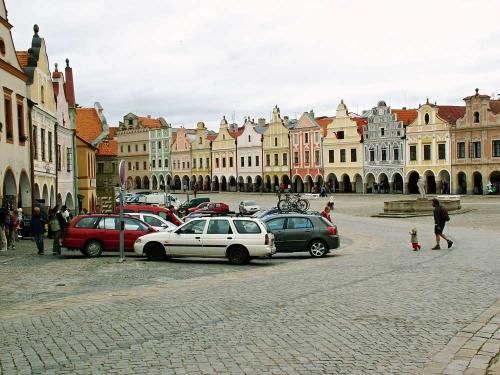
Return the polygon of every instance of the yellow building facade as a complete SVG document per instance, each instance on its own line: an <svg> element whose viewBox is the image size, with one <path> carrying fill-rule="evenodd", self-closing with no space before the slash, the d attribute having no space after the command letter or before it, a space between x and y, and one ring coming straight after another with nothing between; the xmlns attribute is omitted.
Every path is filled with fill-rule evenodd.
<svg viewBox="0 0 500 375"><path fill-rule="evenodd" d="M367 124L366 119L349 114L347 107L342 100L337 107L336 115L327 127L327 133L323 141L323 157L325 181L328 189L333 192L359 193L363 193L366 189L363 179L363 152L362 133L362 127Z"/></svg>
<svg viewBox="0 0 500 375"><path fill-rule="evenodd" d="M428 101L419 107L416 119L409 124L406 129L406 161L404 170L405 176L405 193L419 194L417 183L420 177L424 180L426 193L433 194L449 193L452 184L451 173L451 128L458 118L462 117L466 111L464 106L445 106L432 104Z"/></svg>
<svg viewBox="0 0 500 375"><path fill-rule="evenodd" d="M198 187L198 190L210 190L211 184L211 143L215 135L211 135L203 122L198 122L195 131L195 139L191 145L192 162L191 165L191 178L193 185Z"/></svg>
<svg viewBox="0 0 500 375"><path fill-rule="evenodd" d="M228 123L224 116L221 121L219 131L212 143L212 151L211 155L212 161L212 190L229 191L236 191L237 187L236 180L237 182L236 149L236 140L237 134L230 132Z"/></svg>
<svg viewBox="0 0 500 375"><path fill-rule="evenodd" d="M272 111L271 120L263 136L263 154L264 176L264 187L265 191L276 191L283 183L287 189L291 182L290 167L290 133L289 129L292 123L283 121L281 117L279 108L276 105Z"/></svg>
<svg viewBox="0 0 500 375"><path fill-rule="evenodd" d="M77 151L78 181L78 187L79 195L78 193L79 206L81 210L85 209L90 213L96 212L96 202L97 198L96 187L96 156L97 148L78 136L76 137Z"/></svg>

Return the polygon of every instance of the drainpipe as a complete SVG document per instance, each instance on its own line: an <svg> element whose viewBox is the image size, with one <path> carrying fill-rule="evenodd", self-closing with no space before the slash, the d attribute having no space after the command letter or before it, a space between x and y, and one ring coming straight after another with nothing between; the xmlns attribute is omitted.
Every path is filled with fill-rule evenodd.
<svg viewBox="0 0 500 375"><path fill-rule="evenodd" d="M34 186L35 182L34 181L35 177L34 170L34 149L33 130L32 113L33 107L37 104L29 99L27 99L28 107L28 128L30 136L29 138L30 144L29 143L30 159L30 171L31 199L31 203L32 211L35 206L34 195Z"/></svg>
<svg viewBox="0 0 500 375"><path fill-rule="evenodd" d="M79 194L78 185L78 176L77 155L76 134L76 130L73 130L72 145L72 153L73 173L74 197L73 201L74 205L74 213L75 215L79 213L80 209L78 202L78 192Z"/></svg>
<svg viewBox="0 0 500 375"><path fill-rule="evenodd" d="M289 167L290 185L290 189L294 192L295 192L293 187L292 189L292 168L293 152L291 138L290 133L290 129L288 133L289 147Z"/></svg>
<svg viewBox="0 0 500 375"><path fill-rule="evenodd" d="M209 165L210 177L209 191L213 191L213 168L212 151L212 141L209 141L210 155L210 161Z"/></svg>
<svg viewBox="0 0 500 375"><path fill-rule="evenodd" d="M55 195L56 207L57 205L57 197L59 190L59 183L58 162L58 134L57 132L59 125L56 121L54 127L54 142L56 147L55 148L55 153L54 153L56 157L55 164Z"/></svg>
<svg viewBox="0 0 500 375"><path fill-rule="evenodd" d="M238 146L237 137L235 140L235 156L236 174L236 190L237 192L240 191L239 188L238 171Z"/></svg>
<svg viewBox="0 0 500 375"><path fill-rule="evenodd" d="M262 194L264 190L264 180L265 182L264 175L264 135L261 135L261 175L262 178L261 183L260 190Z"/></svg>

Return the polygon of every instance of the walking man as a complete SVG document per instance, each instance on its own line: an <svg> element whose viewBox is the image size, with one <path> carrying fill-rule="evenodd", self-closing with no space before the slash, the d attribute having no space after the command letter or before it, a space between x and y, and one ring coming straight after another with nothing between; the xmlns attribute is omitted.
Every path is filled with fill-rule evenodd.
<svg viewBox="0 0 500 375"><path fill-rule="evenodd" d="M440 237L447 241L448 249L453 245L453 241L450 240L443 232L446 223L449 219L448 213L445 207L441 206L437 199L432 199L432 205L434 208L433 213L434 217L435 227L434 231L436 239L436 245L431 250L440 250Z"/></svg>
<svg viewBox="0 0 500 375"><path fill-rule="evenodd" d="M34 207L34 213L31 219L31 233L34 238L38 251L38 255L44 255L44 244L43 240L44 234L44 227L47 222L39 207Z"/></svg>

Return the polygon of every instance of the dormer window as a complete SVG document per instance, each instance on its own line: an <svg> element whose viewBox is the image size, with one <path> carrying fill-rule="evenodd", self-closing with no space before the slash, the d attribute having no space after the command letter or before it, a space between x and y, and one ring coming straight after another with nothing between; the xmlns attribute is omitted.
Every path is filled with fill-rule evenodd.
<svg viewBox="0 0 500 375"><path fill-rule="evenodd" d="M128 120L128 125L133 125L133 120L131 119Z"/></svg>
<svg viewBox="0 0 500 375"><path fill-rule="evenodd" d="M41 87L41 103L44 104L45 102L45 89L43 85Z"/></svg>
<svg viewBox="0 0 500 375"><path fill-rule="evenodd" d="M0 39L0 54L2 57L5 56L6 52L6 48L4 40L1 37Z"/></svg>
<svg viewBox="0 0 500 375"><path fill-rule="evenodd" d="M474 115L474 123L479 123L480 121L480 115L478 111L475 111L473 117Z"/></svg>
<svg viewBox="0 0 500 375"><path fill-rule="evenodd" d="M425 124L428 125L430 121L430 118L429 113L425 113L424 120Z"/></svg>
<svg viewBox="0 0 500 375"><path fill-rule="evenodd" d="M251 137L252 136L248 135L248 140L249 144L251 141Z"/></svg>

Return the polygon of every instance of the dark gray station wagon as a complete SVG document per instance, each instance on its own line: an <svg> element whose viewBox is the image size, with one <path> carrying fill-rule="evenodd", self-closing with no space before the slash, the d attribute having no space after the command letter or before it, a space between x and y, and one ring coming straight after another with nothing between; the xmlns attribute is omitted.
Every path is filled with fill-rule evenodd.
<svg viewBox="0 0 500 375"><path fill-rule="evenodd" d="M336 226L321 216L317 216L297 214L282 214L265 217L263 220L274 235L277 252L304 252L308 251L313 257L322 257L330 251L339 247L339 237Z"/></svg>

